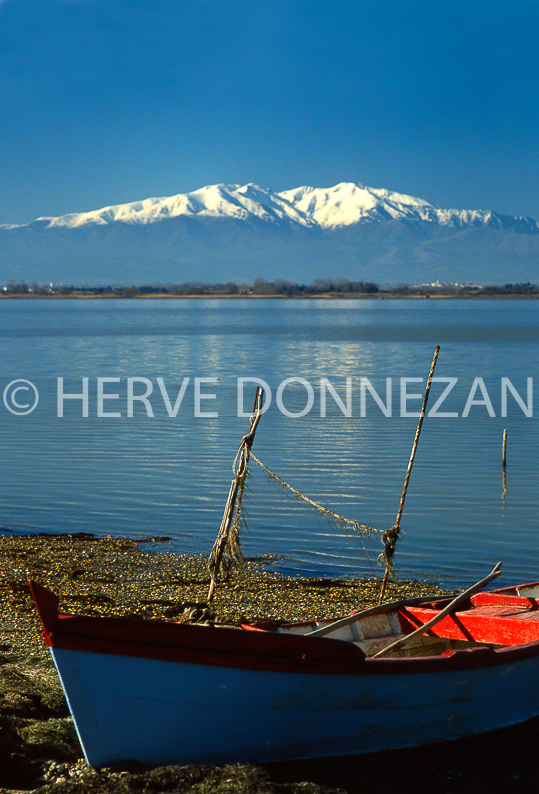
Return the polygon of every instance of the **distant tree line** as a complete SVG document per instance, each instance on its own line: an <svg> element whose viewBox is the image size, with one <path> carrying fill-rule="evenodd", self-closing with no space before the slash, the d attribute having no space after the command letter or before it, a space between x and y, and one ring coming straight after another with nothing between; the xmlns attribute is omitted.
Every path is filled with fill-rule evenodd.
<svg viewBox="0 0 539 794"><path fill-rule="evenodd" d="M520 283L507 283L503 285L489 285L458 283L448 284L441 284L437 283L417 285L401 284L380 288L380 292L387 295L413 296L418 295L431 296L462 296L531 295L539 294L539 286L528 282Z"/></svg>
<svg viewBox="0 0 539 794"><path fill-rule="evenodd" d="M442 284L438 283L417 285L401 284L383 287L371 281L354 281L346 279L319 278L307 285L280 279L269 281L263 278L256 278L252 284L231 282L210 284L192 281L175 284L152 284L112 286L97 286L66 284L57 285L52 283L45 285L32 282L10 280L0 290L0 294L9 295L61 296L78 295L82 296L134 298L144 295L200 296L231 295L282 296L295 297L320 295L341 296L377 295L382 296L470 296L539 295L539 286L529 282L509 283L502 285L456 284Z"/></svg>
<svg viewBox="0 0 539 794"><path fill-rule="evenodd" d="M336 293L343 294L350 294L354 293L369 294L377 293L379 289L378 285L373 282L353 281L344 278L336 279L316 279L309 285L299 284L285 280L278 279L273 282L269 282L262 278L256 278L253 283L252 290L253 294L266 295L277 295L326 294Z"/></svg>
<svg viewBox="0 0 539 794"><path fill-rule="evenodd" d="M539 294L539 286L528 282L524 283L508 283L502 286L496 286L488 285L482 288L485 293L490 294Z"/></svg>
<svg viewBox="0 0 539 794"><path fill-rule="evenodd" d="M336 293L341 294L373 294L379 291L378 285L372 282L356 281L345 279L315 279L311 285L300 284L281 279L270 282L260 277L250 284L232 282L209 284L191 281L178 284L154 284L122 286L93 286L68 284L56 285L52 284L46 285L34 283L9 281L3 288L3 294L65 295L77 293L109 296L136 297L143 294L210 295L220 294L225 295L289 295L287 296Z"/></svg>

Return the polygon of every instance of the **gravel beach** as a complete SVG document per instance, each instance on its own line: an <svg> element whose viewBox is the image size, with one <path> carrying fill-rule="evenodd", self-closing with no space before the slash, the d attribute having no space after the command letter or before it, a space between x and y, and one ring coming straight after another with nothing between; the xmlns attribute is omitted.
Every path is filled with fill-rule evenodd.
<svg viewBox="0 0 539 794"><path fill-rule="evenodd" d="M209 580L205 556L188 557L167 552L164 539L96 538L89 534L52 535L0 536L0 794L34 790L46 794L71 794L117 792L180 792L187 794L278 794L327 794L363 792L399 792L407 789L406 780L419 792L525 792L533 791L539 784L534 762L539 742L539 719L486 736L410 750L340 759L266 765L178 766L149 769L132 764L93 771L84 760L52 661L40 633L40 625L28 590L28 579L34 579L60 595L60 610L69 613L133 616L155 619L177 620L188 610L200 609L207 596ZM355 608L375 604L381 583L375 579L344 580L284 577L272 570L272 557L265 557L232 567L228 581L219 584L212 605L212 617L220 621L275 619L287 621L345 615ZM387 600L448 592L429 582L411 580L389 583Z"/></svg>

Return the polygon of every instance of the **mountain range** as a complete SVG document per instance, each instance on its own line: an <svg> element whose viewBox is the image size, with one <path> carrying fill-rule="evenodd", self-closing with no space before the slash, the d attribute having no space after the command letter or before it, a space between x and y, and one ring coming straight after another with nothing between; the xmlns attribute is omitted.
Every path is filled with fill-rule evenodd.
<svg viewBox="0 0 539 794"><path fill-rule="evenodd" d="M503 283L539 280L539 223L531 218L506 216L489 210L442 209L420 198L345 181L330 188L303 187L276 192L254 185L210 185L191 192L163 198L155 198L57 217L41 217L25 225L0 225L0 279L77 284L157 284L190 282L217 283L231 281L252 283L255 278L280 279L309 284L316 278L346 278L384 284L446 282Z"/></svg>

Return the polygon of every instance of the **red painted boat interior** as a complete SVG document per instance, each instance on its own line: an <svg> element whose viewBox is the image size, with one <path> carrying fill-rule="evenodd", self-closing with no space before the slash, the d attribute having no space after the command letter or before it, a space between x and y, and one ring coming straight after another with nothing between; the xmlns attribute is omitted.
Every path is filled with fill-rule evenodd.
<svg viewBox="0 0 539 794"><path fill-rule="evenodd" d="M458 640L465 640L504 646L513 646L539 640L539 609L491 604L477 607L469 611L461 611L447 616L426 633L426 635ZM430 620L436 614L436 610L417 607L403 608L399 612L403 633L409 633Z"/></svg>
<svg viewBox="0 0 539 794"><path fill-rule="evenodd" d="M447 616L428 631L426 635L461 640L473 640L477 642L508 646L514 646L539 640L539 599L517 595L517 588L513 587L494 591L484 591L474 595L455 613ZM420 606L410 606L398 611L403 633L409 633L428 621L451 600L426 602ZM538 583L522 585L521 588L531 588Z"/></svg>

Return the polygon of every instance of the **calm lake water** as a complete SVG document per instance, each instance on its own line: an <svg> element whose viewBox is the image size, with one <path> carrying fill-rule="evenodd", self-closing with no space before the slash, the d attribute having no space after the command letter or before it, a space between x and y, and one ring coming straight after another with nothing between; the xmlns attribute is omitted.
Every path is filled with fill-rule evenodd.
<svg viewBox="0 0 539 794"><path fill-rule="evenodd" d="M245 382L243 405L238 405L241 378L263 380L271 390L271 402L260 423L253 448L255 455L280 477L312 499L339 514L382 530L394 524L416 427L421 399L436 344L441 347L428 409L451 387L435 414L425 418L407 496L396 560L399 575L428 576L456 585L467 584L485 574L499 559L504 561L503 582L539 579L539 371L539 302L531 300L69 300L5 300L0 304L1 344L0 415L2 446L0 461L0 527L3 532L92 532L100 535L171 536L173 551L208 554L215 539L232 475L231 467L240 439L248 429L255 382ZM243 548L245 555L275 554L279 571L343 577L381 573L375 562L381 548L379 537L367 544L335 527L307 506L277 489L253 462ZM507 464L505 488L502 478L502 430L507 429Z"/></svg>

